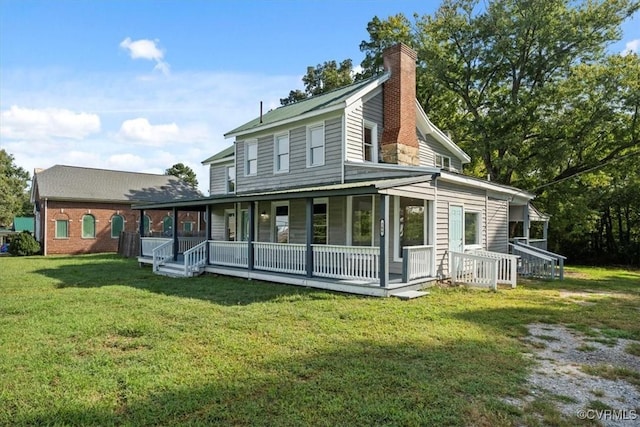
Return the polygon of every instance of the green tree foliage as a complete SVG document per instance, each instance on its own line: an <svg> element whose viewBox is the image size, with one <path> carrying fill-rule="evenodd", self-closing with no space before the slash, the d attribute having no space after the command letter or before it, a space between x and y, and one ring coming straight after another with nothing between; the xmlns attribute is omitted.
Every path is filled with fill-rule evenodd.
<svg viewBox="0 0 640 427"><path fill-rule="evenodd" d="M495 0L488 2L469 0L445 0L433 15L414 16L414 23L399 14L382 21L376 17L368 25L370 40L360 44L365 56L363 75L373 75L380 67L382 49L399 41L408 44L418 51L417 88L418 98L431 119L442 129L450 131L454 139L473 159L466 172L482 177L490 175L493 181L521 187L537 193L540 207L552 214L552 234L557 249L566 252L578 247L582 259L600 257L626 262L633 262L626 254L638 253L637 187L640 164L640 142L638 138L638 113L640 105L640 59L634 54L625 56L607 54L607 46L621 37L621 24L640 8L636 0L604 0L572 2L567 0ZM617 175L624 164L624 176Z"/></svg>
<svg viewBox="0 0 640 427"><path fill-rule="evenodd" d="M0 226L6 227L12 224L14 217L28 215L32 214L33 208L29 200L29 194L27 190L30 177L28 172L14 163L14 157L8 153L4 149L0 149Z"/></svg>
<svg viewBox="0 0 640 427"><path fill-rule="evenodd" d="M185 182L193 188L197 188L198 184L195 172L188 166L187 166L182 163L177 163L170 168L165 171L165 175L170 175L178 177L181 180Z"/></svg>
<svg viewBox="0 0 640 427"><path fill-rule="evenodd" d="M28 231L24 231L11 237L9 249L9 254L16 256L28 256L36 254L40 251L40 245Z"/></svg>
<svg viewBox="0 0 640 427"><path fill-rule="evenodd" d="M280 99L281 105L285 105L305 99L311 96L318 95L350 84L354 82L354 73L351 59L346 59L338 64L335 60L327 61L314 67L308 67L305 75L302 79L305 87L305 91L297 90L292 90L287 98Z"/></svg>

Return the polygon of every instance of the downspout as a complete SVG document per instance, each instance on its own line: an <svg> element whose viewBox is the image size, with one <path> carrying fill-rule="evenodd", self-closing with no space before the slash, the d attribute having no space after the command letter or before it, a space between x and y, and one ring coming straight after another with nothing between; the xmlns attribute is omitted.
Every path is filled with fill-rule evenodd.
<svg viewBox="0 0 640 427"><path fill-rule="evenodd" d="M342 133L341 156L341 184L345 184L345 168L346 146L347 141L346 128L346 108L342 118Z"/></svg>
<svg viewBox="0 0 640 427"><path fill-rule="evenodd" d="M45 206L44 207L44 227L43 225L44 231L44 238L42 239L43 243L43 256L47 256L47 250L48 246L47 242L48 238L47 230L48 232L47 222L49 221L47 220L48 214L47 216L48 210L48 198L45 198L44 201Z"/></svg>
<svg viewBox="0 0 640 427"><path fill-rule="evenodd" d="M438 217L438 183L437 179L441 176L440 172L432 174L432 180L434 184L434 198L432 218L433 218L431 229L432 233L433 244L432 259L432 269L431 276L436 278L437 267L436 269L437 253L438 246L437 243Z"/></svg>

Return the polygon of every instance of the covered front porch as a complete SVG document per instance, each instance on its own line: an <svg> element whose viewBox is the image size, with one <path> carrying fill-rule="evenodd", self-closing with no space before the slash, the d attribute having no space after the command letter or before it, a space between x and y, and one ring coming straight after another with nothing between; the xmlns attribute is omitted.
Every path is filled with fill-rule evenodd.
<svg viewBox="0 0 640 427"><path fill-rule="evenodd" d="M145 209L173 209L173 236L152 237L141 232L141 251L138 261L151 265L156 273L187 277L206 272L374 296L387 296L399 291L418 289L436 280L435 221L433 217L433 200L426 194L424 199L406 197L399 201L385 190L406 181L392 183L388 180L328 186L320 188L255 195L231 195L160 206L139 207L143 216ZM202 236L180 234L179 213L185 210L200 210L207 225ZM432 177L422 177L411 182L428 182Z"/></svg>

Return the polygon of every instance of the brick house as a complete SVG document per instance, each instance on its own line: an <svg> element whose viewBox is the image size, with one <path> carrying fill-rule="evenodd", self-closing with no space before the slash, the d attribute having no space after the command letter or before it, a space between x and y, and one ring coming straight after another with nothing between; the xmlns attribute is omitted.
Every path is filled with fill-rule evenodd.
<svg viewBox="0 0 640 427"><path fill-rule="evenodd" d="M131 209L133 203L161 202L178 199L185 200L201 197L201 193L172 176L57 165L44 170L40 169L35 170L30 200L35 205L35 238L40 242L44 255L113 252L117 251L120 233L143 231L143 236L172 236L174 223L172 210L148 212L143 215ZM204 218L196 213L180 212L177 217L178 235L183 236L198 235L205 227ZM139 226L142 217L143 227Z"/></svg>

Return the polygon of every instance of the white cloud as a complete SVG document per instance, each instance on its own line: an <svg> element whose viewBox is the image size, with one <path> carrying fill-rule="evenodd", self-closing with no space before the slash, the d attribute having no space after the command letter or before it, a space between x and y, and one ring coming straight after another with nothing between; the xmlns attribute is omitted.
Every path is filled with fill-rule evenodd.
<svg viewBox="0 0 640 427"><path fill-rule="evenodd" d="M154 69L160 71L165 75L169 75L170 67L168 63L164 61L164 51L157 47L157 40L140 39L133 42L129 36L120 43L120 47L128 51L131 58L134 59L140 59L151 60L156 62Z"/></svg>
<svg viewBox="0 0 640 427"><path fill-rule="evenodd" d="M640 39L635 39L625 43L625 48L622 53L623 56L626 55L633 53L637 53L636 54L640 53Z"/></svg>
<svg viewBox="0 0 640 427"><path fill-rule="evenodd" d="M22 108L14 105L10 109L0 112L0 134L3 138L32 140L49 139L57 137L79 140L84 138L91 134L100 132L101 126L100 116L82 112L78 113L65 109L48 108L39 109Z"/></svg>
<svg viewBox="0 0 640 427"><path fill-rule="evenodd" d="M117 135L119 138L134 142L141 143L145 145L160 146L168 142L178 140L180 133L180 129L176 123L153 125L145 118L138 118L127 120L123 122Z"/></svg>

